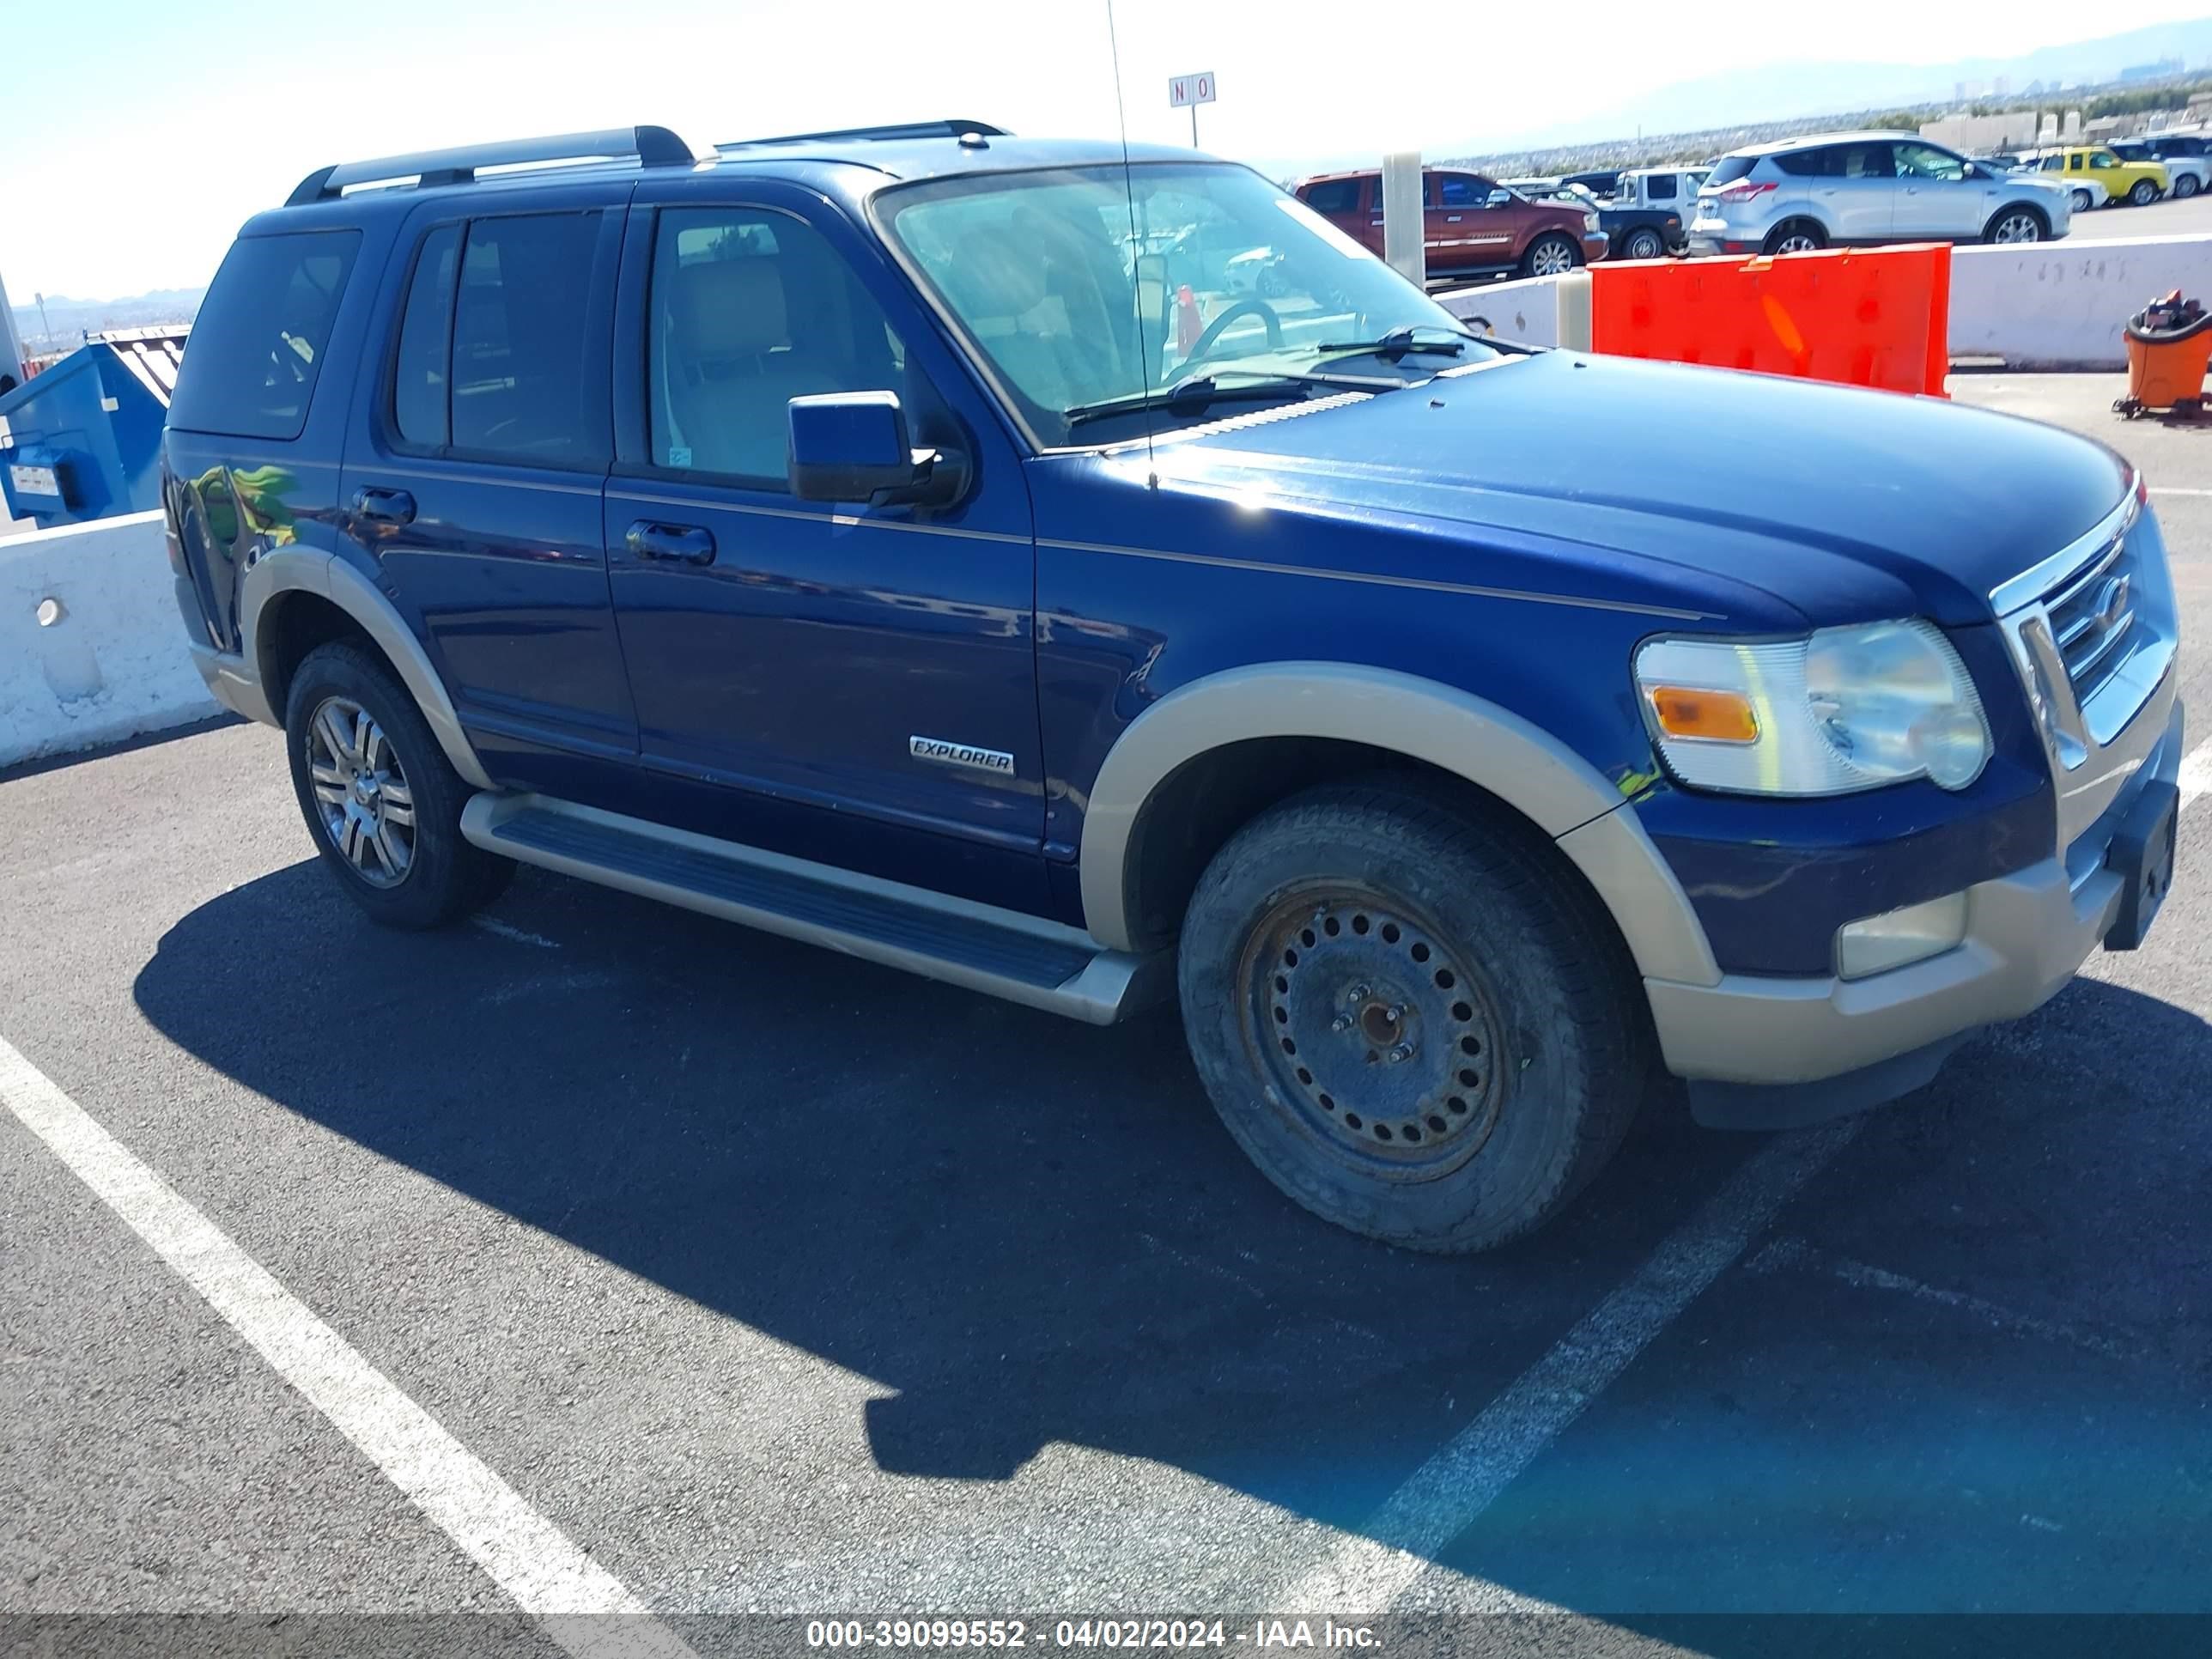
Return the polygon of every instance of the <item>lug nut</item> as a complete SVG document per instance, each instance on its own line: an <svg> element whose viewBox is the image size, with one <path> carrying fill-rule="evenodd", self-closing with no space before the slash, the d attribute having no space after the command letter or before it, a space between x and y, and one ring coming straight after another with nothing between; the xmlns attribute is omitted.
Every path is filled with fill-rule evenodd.
<svg viewBox="0 0 2212 1659"><path fill-rule="evenodd" d="M1401 1044L1389 1050L1389 1058L1392 1062L1401 1062L1411 1057L1413 1051L1411 1046L1407 1044Z"/></svg>
<svg viewBox="0 0 2212 1659"><path fill-rule="evenodd" d="M1364 982L1353 985L1347 994L1346 1000L1349 1004L1357 1005L1365 1000L1370 994L1370 988Z"/></svg>
<svg viewBox="0 0 2212 1659"><path fill-rule="evenodd" d="M1350 1016L1340 1014L1332 1021L1332 1030L1340 1033L1348 1030L1353 1023Z"/></svg>

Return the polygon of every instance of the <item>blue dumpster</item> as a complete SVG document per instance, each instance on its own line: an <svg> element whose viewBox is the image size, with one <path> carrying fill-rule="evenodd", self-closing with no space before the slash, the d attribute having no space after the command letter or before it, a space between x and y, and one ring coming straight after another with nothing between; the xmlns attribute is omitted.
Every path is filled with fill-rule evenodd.
<svg viewBox="0 0 2212 1659"><path fill-rule="evenodd" d="M183 328L116 330L94 337L82 347L5 394L0 394L0 489L10 514L46 527L152 509L160 506L157 465L160 440L186 334Z"/></svg>

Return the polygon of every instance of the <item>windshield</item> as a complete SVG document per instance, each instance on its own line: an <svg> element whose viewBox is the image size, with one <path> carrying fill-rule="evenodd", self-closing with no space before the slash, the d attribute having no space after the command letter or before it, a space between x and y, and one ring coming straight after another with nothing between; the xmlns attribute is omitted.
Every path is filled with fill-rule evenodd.
<svg viewBox="0 0 2212 1659"><path fill-rule="evenodd" d="M878 198L884 228L1047 447L1115 441L1250 407L1178 396L1173 404L1149 401L1203 380L1253 394L1274 381L1284 400L1363 383L1383 390L1492 353L1439 305L1303 204L1249 169L1221 164L1168 163L1058 169L936 180Z"/></svg>

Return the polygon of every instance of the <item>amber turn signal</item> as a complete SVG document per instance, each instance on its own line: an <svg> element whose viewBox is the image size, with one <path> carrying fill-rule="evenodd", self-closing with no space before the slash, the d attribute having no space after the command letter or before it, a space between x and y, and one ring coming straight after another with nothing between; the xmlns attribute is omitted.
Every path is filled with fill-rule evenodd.
<svg viewBox="0 0 2212 1659"><path fill-rule="evenodd" d="M1749 700L1739 692L1662 685L1649 688L1648 694L1660 729L1669 737L1740 744L1755 743L1759 735L1759 725Z"/></svg>

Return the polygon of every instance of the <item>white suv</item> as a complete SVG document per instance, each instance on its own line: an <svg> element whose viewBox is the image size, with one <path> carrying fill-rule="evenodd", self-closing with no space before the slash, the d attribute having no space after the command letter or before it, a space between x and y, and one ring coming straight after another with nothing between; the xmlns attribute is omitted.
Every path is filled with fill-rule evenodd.
<svg viewBox="0 0 2212 1659"><path fill-rule="evenodd" d="M1733 151L1717 163L1700 190L1696 218L1689 228L1690 252L1703 255L1802 252L1826 246L1928 240L2029 242L2064 236L2069 226L2070 204L2063 187L2030 175L2003 173L1905 132L1864 132L1799 138Z"/></svg>

